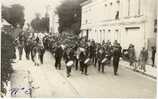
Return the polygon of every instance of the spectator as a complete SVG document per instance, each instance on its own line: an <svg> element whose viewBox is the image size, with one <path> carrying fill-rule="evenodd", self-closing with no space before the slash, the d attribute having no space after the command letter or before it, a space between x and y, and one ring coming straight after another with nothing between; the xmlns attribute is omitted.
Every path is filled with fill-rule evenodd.
<svg viewBox="0 0 158 99"><path fill-rule="evenodd" d="M153 45L152 50L152 58L151 56L152 62L152 67L154 67L155 63L155 59L156 49Z"/></svg>
<svg viewBox="0 0 158 99"><path fill-rule="evenodd" d="M148 57L148 50L145 49L145 47L143 47L140 53L139 60L141 67L142 71L143 69L145 73L146 71L146 64Z"/></svg>

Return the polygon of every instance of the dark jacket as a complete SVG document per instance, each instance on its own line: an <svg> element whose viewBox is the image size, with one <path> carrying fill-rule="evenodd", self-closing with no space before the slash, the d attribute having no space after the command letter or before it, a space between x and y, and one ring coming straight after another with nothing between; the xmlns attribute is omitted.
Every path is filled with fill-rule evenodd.
<svg viewBox="0 0 158 99"><path fill-rule="evenodd" d="M57 47L55 51L55 58L62 58L63 54L63 49L61 47Z"/></svg>
<svg viewBox="0 0 158 99"><path fill-rule="evenodd" d="M115 59L119 59L121 55L120 50L119 48L114 48L113 53L113 58Z"/></svg>
<svg viewBox="0 0 158 99"><path fill-rule="evenodd" d="M79 60L82 62L84 62L86 59L86 55L83 53L85 52L81 52L79 56Z"/></svg>

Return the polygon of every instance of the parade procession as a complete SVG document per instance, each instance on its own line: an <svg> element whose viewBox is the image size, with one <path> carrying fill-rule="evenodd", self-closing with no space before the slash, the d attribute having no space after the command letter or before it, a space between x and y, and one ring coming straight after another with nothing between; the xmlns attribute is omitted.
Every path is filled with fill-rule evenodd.
<svg viewBox="0 0 158 99"><path fill-rule="evenodd" d="M2 5L2 14L1 19L2 23L1 30L1 97L25 97L33 98L50 97L69 97L83 98L87 97L94 98L141 98L156 98L157 60L157 21L155 13L156 9L156 0L150 2L147 0L82 0L49 0L43 1L33 0L32 5L30 0L23 0L7 1L3 0ZM146 9L150 8L150 11L146 11L144 7L146 3ZM125 9L126 5L131 6L126 9L127 11Z"/></svg>
<svg viewBox="0 0 158 99"><path fill-rule="evenodd" d="M19 60L22 60L23 53L23 49L25 51L26 55L26 59L33 61L35 66L40 66L40 64L43 64L43 58L45 51L48 51L54 56L55 60L55 65L54 63L55 68L60 70L61 68L61 61L64 61L65 63L68 78L70 76L71 68L74 67L76 71L77 70L81 70L81 74L89 75L87 74L88 70L88 66L93 64L97 69L100 72L104 73L104 67L107 65L111 64L111 60L113 56L113 59L114 75L117 75L119 60L122 54L121 53L122 48L121 47L117 40L112 45L110 41L99 43L95 43L95 41L86 41L85 38L74 39L74 41L71 41L66 43L64 42L66 39L66 38L63 40L59 38L61 37L54 37L46 33L45 34L39 33L33 33L31 34L27 37L25 37L24 32L23 33L19 33L19 34L15 41L16 48L18 49L19 56ZM129 63L132 65L133 63L134 62ZM135 57L134 55L132 58L132 60L134 56ZM71 42L72 42L74 43L72 44Z"/></svg>

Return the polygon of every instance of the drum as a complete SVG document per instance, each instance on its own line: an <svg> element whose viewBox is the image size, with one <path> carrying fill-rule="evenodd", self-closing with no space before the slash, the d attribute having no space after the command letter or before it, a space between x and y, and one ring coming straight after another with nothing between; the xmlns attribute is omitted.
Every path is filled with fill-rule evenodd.
<svg viewBox="0 0 158 99"><path fill-rule="evenodd" d="M65 45L61 45L62 49L65 49Z"/></svg>
<svg viewBox="0 0 158 99"><path fill-rule="evenodd" d="M107 60L107 58L104 58L101 63L105 63Z"/></svg>
<svg viewBox="0 0 158 99"><path fill-rule="evenodd" d="M86 50L84 48L80 48L80 51L83 52Z"/></svg>
<svg viewBox="0 0 158 99"><path fill-rule="evenodd" d="M66 65L68 67L72 67L74 63L72 60L70 61L68 61Z"/></svg>
<svg viewBox="0 0 158 99"><path fill-rule="evenodd" d="M76 58L79 59L79 55L77 55Z"/></svg>
<svg viewBox="0 0 158 99"><path fill-rule="evenodd" d="M86 64L90 64L90 58L88 58L83 62Z"/></svg>

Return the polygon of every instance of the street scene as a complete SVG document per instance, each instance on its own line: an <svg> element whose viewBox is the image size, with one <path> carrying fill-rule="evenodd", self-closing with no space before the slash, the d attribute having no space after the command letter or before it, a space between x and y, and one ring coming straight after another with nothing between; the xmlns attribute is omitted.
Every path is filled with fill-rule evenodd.
<svg viewBox="0 0 158 99"><path fill-rule="evenodd" d="M68 0L40 0L42 1L33 0L31 3L30 0L11 0L6 1L2 0L2 16L1 48L1 97L10 97L17 98L21 97L26 98L102 98L147 98L154 99L156 98L157 68L157 39L157 16L156 12L157 4L156 0L151 1L145 0Z"/></svg>

